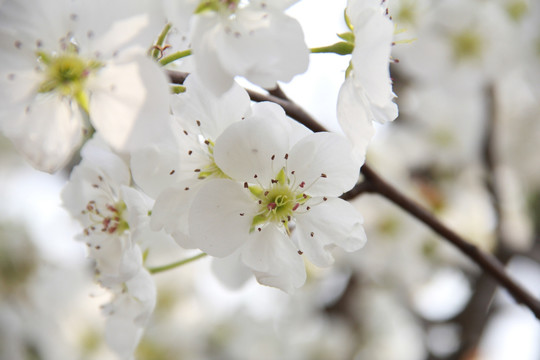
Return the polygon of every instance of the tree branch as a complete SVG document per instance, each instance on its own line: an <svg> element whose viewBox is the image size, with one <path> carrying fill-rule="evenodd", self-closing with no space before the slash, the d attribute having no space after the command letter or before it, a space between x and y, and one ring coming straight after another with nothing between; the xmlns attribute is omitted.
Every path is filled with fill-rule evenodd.
<svg viewBox="0 0 540 360"><path fill-rule="evenodd" d="M469 243L439 221L425 209L413 200L407 197L384 180L365 163L361 169L365 179L344 195L345 199L350 199L364 192L373 192L383 196L425 224L460 250L507 289L517 302L526 305L540 320L540 302L507 275L503 265L493 256L480 250L475 246ZM288 116L303 124L315 132L328 131L300 107L292 102L276 96L262 94L254 91L248 90L251 100L258 102L263 101L275 102L283 107ZM174 71L167 71L172 83L183 84L187 74Z"/></svg>

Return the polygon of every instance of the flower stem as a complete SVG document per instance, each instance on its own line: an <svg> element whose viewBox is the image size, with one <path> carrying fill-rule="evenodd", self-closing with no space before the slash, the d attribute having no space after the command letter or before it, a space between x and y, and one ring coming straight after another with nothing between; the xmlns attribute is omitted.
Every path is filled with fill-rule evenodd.
<svg viewBox="0 0 540 360"><path fill-rule="evenodd" d="M351 54L354 48L353 44L349 42L337 42L337 43L327 46L312 48L310 50L311 53L333 53L341 55L346 55Z"/></svg>
<svg viewBox="0 0 540 360"><path fill-rule="evenodd" d="M152 58L157 59L160 57L161 53L160 48L162 47L166 37L172 26L173 25L169 23L167 24L166 24L164 28L158 37L158 38L154 47L152 48L151 53Z"/></svg>
<svg viewBox="0 0 540 360"><path fill-rule="evenodd" d="M174 61L187 56L191 55L192 53L191 49L186 49L188 50L180 51L176 52L165 57L160 60L159 61L160 64L164 66Z"/></svg>
<svg viewBox="0 0 540 360"><path fill-rule="evenodd" d="M173 269L192 262L204 257L208 255L206 253L202 253L195 256L185 259L167 265L149 268L148 267L148 271L152 274L154 274L162 272Z"/></svg>

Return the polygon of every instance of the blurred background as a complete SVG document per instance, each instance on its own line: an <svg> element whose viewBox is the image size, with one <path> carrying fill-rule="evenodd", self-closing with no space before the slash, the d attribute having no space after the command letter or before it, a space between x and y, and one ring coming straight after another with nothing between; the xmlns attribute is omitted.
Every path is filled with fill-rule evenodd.
<svg viewBox="0 0 540 360"><path fill-rule="evenodd" d="M259 285L252 279L238 292L224 288L211 272L209 258L154 276L158 289L158 305L135 356L141 360L190 359L331 359L386 360L448 359L461 360L540 360L540 323L529 310L517 304L473 263L422 224L378 195L363 194L352 201L364 216L368 242L365 248L353 254L335 252L336 264L327 270L308 266L308 283L292 295ZM389 11L397 27L391 72L401 115L392 123L378 128L366 161L387 180L432 211L441 221L482 249L496 255L518 282L540 298L540 2L533 0L389 0ZM66 172L50 176L32 169L16 154L8 140L0 140L0 359L12 360L27 359L115 359L103 340L104 319L99 308L109 300L105 291L93 284L93 273L82 244L73 240L82 229L61 207L59 193L70 175ZM285 93L333 131L340 131L335 116L336 99L350 58L331 54L314 54L308 72L281 86ZM346 1L302 0L288 11L302 23L310 48L338 42L336 34L347 30L342 17ZM164 259L186 257L180 249L164 249Z"/></svg>

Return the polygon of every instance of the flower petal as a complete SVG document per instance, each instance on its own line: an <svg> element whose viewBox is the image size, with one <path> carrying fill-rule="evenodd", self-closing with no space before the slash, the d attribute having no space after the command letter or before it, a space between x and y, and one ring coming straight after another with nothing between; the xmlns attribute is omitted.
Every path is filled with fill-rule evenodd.
<svg viewBox="0 0 540 360"><path fill-rule="evenodd" d="M159 67L152 61L144 56L133 56L121 61L111 62L99 72L97 77L88 85L92 93L90 101L90 115L92 123L96 129L113 148L118 151L131 151L144 146L149 142L158 141L170 136L169 95L169 90L166 77Z"/></svg>
<svg viewBox="0 0 540 360"><path fill-rule="evenodd" d="M370 115L369 104L363 95L362 89L356 89L354 83L353 79L349 77L344 83L339 91L337 109L337 114L339 123L343 131L353 144L353 152L357 161L363 163L365 159L366 151L368 144L375 133L375 129Z"/></svg>
<svg viewBox="0 0 540 360"><path fill-rule="evenodd" d="M354 161L352 155L352 148L349 142L343 136L332 133L316 133L308 136L299 141L289 152L289 160L287 166L289 172L294 171L294 177L298 183L303 181L307 184L306 193L312 196L339 196L354 186L358 179L360 167L359 163Z"/></svg>
<svg viewBox="0 0 540 360"><path fill-rule="evenodd" d="M253 217L257 211L258 207L251 197L248 191L239 184L233 181L224 179L209 180L202 186L195 198L189 213L189 234L193 242L203 251L213 256L224 257L231 254L249 239L249 232Z"/></svg>
<svg viewBox="0 0 540 360"><path fill-rule="evenodd" d="M285 164L285 155L289 149L289 131L291 127L287 122L284 114L278 105L260 104L264 107L256 107L253 116L248 119L230 125L216 141L214 152L214 158L216 163L224 173L233 178L238 180L252 182L260 182L267 185ZM254 181L255 175L257 180Z"/></svg>
<svg viewBox="0 0 540 360"><path fill-rule="evenodd" d="M317 266L327 266L333 263L333 258L329 251L334 247L338 246L349 252L355 251L361 248L366 242L366 236L362 225L363 221L362 217L352 205L348 202L338 198L330 198L317 205L312 206L310 210L303 214L297 214L296 219L296 226L293 235L298 242L301 251L303 251L307 258ZM314 201L321 200L313 198Z"/></svg>
<svg viewBox="0 0 540 360"><path fill-rule="evenodd" d="M287 235L281 231L275 226L271 224L261 229L261 231L252 233L249 240L243 247L241 251L241 257L244 264L253 270L258 282L262 284L279 288L288 293L303 285L306 279L306 273L303 260L296 248Z"/></svg>

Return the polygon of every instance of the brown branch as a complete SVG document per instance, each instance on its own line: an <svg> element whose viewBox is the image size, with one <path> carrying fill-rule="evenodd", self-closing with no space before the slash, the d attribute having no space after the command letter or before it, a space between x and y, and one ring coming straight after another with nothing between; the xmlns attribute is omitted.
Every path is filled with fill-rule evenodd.
<svg viewBox="0 0 540 360"><path fill-rule="evenodd" d="M540 302L526 290L509 277L505 270L503 265L492 255L484 252L475 246L469 243L439 221L429 212L414 201L408 198L384 180L365 163L361 170L367 181L373 184L375 192L381 195L400 207L404 210L418 219L455 246L476 263L485 271L492 275L501 285L507 289L517 302L526 305L540 320Z"/></svg>
<svg viewBox="0 0 540 360"><path fill-rule="evenodd" d="M475 246L469 243L439 221L425 209L413 200L408 198L384 180L365 163L360 171L365 177L365 181L358 184L343 196L350 199L355 194L359 194L366 191L375 192L389 200L425 224L442 237L446 239L460 250L507 289L517 302L526 305L540 320L540 302L507 275L503 265L493 256L480 250ZM267 95L248 90L250 97L253 101L271 101L280 104L289 116L316 132L328 131L300 107L291 101L285 100L272 95ZM182 84L188 74L171 71L167 71L171 81L178 84Z"/></svg>

